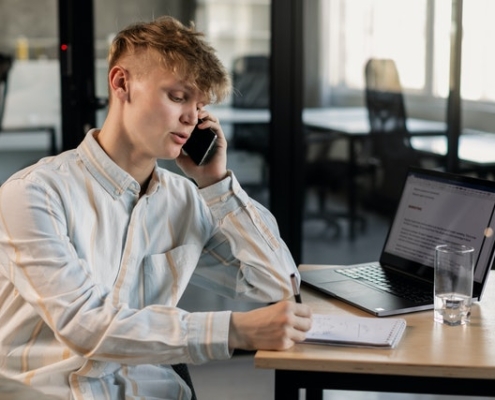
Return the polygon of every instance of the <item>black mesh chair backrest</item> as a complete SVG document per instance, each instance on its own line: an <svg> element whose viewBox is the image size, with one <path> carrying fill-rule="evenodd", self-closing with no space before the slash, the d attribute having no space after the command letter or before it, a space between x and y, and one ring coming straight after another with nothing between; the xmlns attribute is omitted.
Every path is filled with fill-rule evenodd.
<svg viewBox="0 0 495 400"><path fill-rule="evenodd" d="M385 92L369 89L366 96L367 100L367 107L369 115L370 127L372 133L378 133L407 132L405 111L404 107L403 98L401 93Z"/></svg>
<svg viewBox="0 0 495 400"><path fill-rule="evenodd" d="M2 126L7 94L8 74L12 66L13 60L11 56L4 54L0 53L0 131Z"/></svg>
<svg viewBox="0 0 495 400"><path fill-rule="evenodd" d="M234 108L267 109L270 105L269 93L270 77L270 70L269 72L270 61L269 57L264 55L251 55L237 58L233 64L232 81L234 89L232 104ZM266 159L268 158L270 127L268 123L250 124L236 123L233 127L233 136L232 143L234 148L260 154Z"/></svg>
<svg viewBox="0 0 495 400"><path fill-rule="evenodd" d="M232 81L234 89L232 104L234 108L252 108L264 109L269 108L269 79L270 75L269 68L270 62L268 56L260 55L253 55L251 56L244 56L236 59L233 64Z"/></svg>
<svg viewBox="0 0 495 400"><path fill-rule="evenodd" d="M374 137L372 142L373 150L373 154L379 157L387 153L393 152L396 155L412 154L413 150L410 145L409 138L409 134L406 124L406 114L404 101L398 72L394 61L389 59L370 59L367 63L365 69L365 75L366 85L365 96L371 133Z"/></svg>
<svg viewBox="0 0 495 400"><path fill-rule="evenodd" d="M380 203L381 210L393 210L400 193L409 165L421 166L421 155L411 146L410 137L406 123L407 118L402 90L397 69L394 61L389 59L372 59L367 62L365 70L366 89L365 93L370 129L370 151L372 158L378 162L381 178L373 196L376 203Z"/></svg>

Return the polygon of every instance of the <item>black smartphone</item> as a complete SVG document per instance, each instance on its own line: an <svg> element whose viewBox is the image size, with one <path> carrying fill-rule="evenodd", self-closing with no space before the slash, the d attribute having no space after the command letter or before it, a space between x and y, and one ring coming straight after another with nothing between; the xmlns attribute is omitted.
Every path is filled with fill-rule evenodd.
<svg viewBox="0 0 495 400"><path fill-rule="evenodd" d="M198 166L203 165L209 162L215 153L217 135L211 128L204 129L200 129L196 125L190 137L184 145L183 148L185 151Z"/></svg>

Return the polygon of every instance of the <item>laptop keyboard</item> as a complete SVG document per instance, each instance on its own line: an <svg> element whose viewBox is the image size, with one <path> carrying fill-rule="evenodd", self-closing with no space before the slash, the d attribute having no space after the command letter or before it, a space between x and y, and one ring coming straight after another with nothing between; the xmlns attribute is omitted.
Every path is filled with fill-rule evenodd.
<svg viewBox="0 0 495 400"><path fill-rule="evenodd" d="M413 282L398 275L387 273L379 265L373 264L352 268L340 269L335 270L339 273L348 277L362 280L371 285L379 289L420 304L427 302L433 302L433 291L419 285L415 286Z"/></svg>

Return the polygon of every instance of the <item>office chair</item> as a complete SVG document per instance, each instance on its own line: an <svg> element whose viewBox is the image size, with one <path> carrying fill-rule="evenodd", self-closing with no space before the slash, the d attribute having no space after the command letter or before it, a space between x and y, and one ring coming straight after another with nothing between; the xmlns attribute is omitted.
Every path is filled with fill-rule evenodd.
<svg viewBox="0 0 495 400"><path fill-rule="evenodd" d="M409 133L406 124L406 111L398 71L394 61L390 59L369 59L365 67L365 98L370 128L369 155L373 163L377 164L380 177L377 181L374 192L370 197L370 205L378 211L388 213L393 212L400 193L405 176L409 165L421 166L422 158L419 152L411 146Z"/></svg>
<svg viewBox="0 0 495 400"><path fill-rule="evenodd" d="M253 108L266 109L270 107L269 90L269 79L270 73L269 69L270 63L269 56L261 55L250 55L240 57L234 60L233 67L233 84L235 92L232 104L234 108Z"/></svg>
<svg viewBox="0 0 495 400"><path fill-rule="evenodd" d="M269 57L264 55L250 55L236 58L233 63L232 78L234 90L232 102L232 108L268 109L270 105L269 92L270 78L270 73L269 69L270 63ZM234 149L248 152L248 153L260 155L263 161L262 181L257 185L252 186L250 189L257 191L261 190L266 187L268 182L270 129L270 123L234 123L231 143Z"/></svg>
<svg viewBox="0 0 495 400"><path fill-rule="evenodd" d="M337 139L330 137L328 133L322 134L315 133L308 131L305 136L306 151L305 164L305 176L304 181L306 189L310 189L314 190L316 195L317 207L315 211L306 210L304 217L305 221L314 220L321 220L325 222L325 230L330 227L334 230L334 237L340 236L341 228L338 220L346 215L327 210L327 195L331 192L335 194L342 187L340 177L346 174L346 162L338 160L332 157L332 146ZM316 232L316 235L321 235L323 232Z"/></svg>
<svg viewBox="0 0 495 400"><path fill-rule="evenodd" d="M32 132L48 132L50 137L50 145L49 154L54 156L57 152L55 127L51 126L27 126L5 127L3 124L3 120L7 98L8 90L8 79L9 73L13 65L13 58L9 55L0 53L0 134L3 132L21 133Z"/></svg>
<svg viewBox="0 0 495 400"><path fill-rule="evenodd" d="M197 400L197 398L190 375L189 370L187 366L187 364L176 364L172 365L172 367L177 374L187 383L191 390L192 394L191 400Z"/></svg>
<svg viewBox="0 0 495 400"><path fill-rule="evenodd" d="M340 211L332 205L327 208L327 200L330 194L336 199L339 195L341 190L349 190L349 184L351 179L357 180L358 189L365 188L369 190L374 187L376 166L369 160L365 160L359 155L356 163L354 172L351 177L350 163L347 156L349 151L347 147L349 143L347 139L340 137L340 135L327 132L320 132L308 130L305 134L306 153L305 166L305 188L315 190L317 202L317 208L314 212L308 210L305 214L305 220L325 220L326 228L331 227L334 232L334 237L338 237L341 232L340 220L347 220L351 223L358 224L360 230L364 231L366 227L366 220L364 216L358 213L353 217L347 209ZM358 153L361 153L361 147L357 143Z"/></svg>

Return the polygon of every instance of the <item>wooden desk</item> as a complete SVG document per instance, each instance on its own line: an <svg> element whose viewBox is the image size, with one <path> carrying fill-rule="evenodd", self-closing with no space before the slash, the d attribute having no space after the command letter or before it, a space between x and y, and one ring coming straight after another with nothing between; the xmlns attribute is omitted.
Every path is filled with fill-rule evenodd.
<svg viewBox="0 0 495 400"><path fill-rule="evenodd" d="M299 344L286 351L258 351L255 357L255 367L275 370L275 400L298 400L298 388L306 388L306 400L322 399L322 389L462 395L495 397L495 278L492 274L481 302L473 304L471 322L468 326L454 327L446 326L433 322L433 310L403 315L408 324L405 334L397 348L391 350L336 347L317 345ZM311 306L314 312L325 313L351 314L372 317L364 312L303 286L302 291L303 301ZM322 268L322 266L301 265L300 269Z"/></svg>

